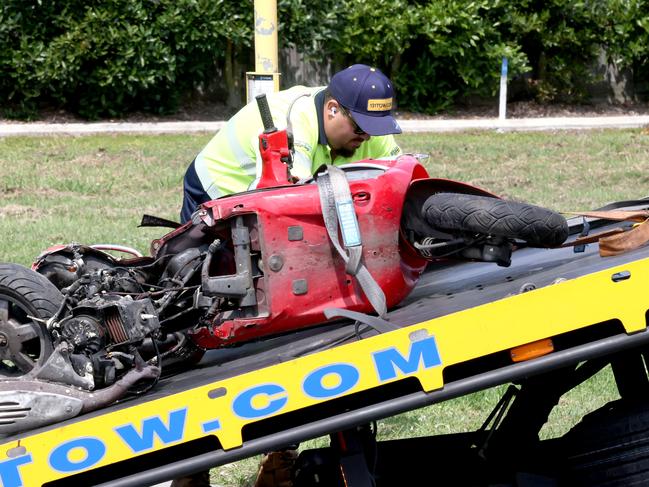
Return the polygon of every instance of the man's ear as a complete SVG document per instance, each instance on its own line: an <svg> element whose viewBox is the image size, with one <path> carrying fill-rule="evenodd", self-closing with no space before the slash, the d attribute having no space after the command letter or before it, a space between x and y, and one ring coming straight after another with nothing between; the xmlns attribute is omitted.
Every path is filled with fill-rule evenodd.
<svg viewBox="0 0 649 487"><path fill-rule="evenodd" d="M325 105L325 113L328 118L331 118L335 116L340 110L340 109L339 105L337 101L332 99L333 100L328 100Z"/></svg>

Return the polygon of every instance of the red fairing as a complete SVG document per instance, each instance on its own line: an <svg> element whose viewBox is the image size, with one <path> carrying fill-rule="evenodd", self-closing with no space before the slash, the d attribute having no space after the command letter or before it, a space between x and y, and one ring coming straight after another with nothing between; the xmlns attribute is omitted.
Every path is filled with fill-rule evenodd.
<svg viewBox="0 0 649 487"><path fill-rule="evenodd" d="M216 316L210 328L202 327L193 331L193 338L200 347L212 348L296 329L325 321L323 309L335 307L370 313L374 312L355 279L344 271L344 263L330 242L324 223L317 184L306 184L257 191L210 201L203 205L202 219L209 226L227 228L223 223L243 214L251 235L251 251L261 254L260 275L254 279L258 312L256 316L232 319ZM396 305L411 292L427 261L400 244L400 221L405 196L411 181L429 176L414 157L404 156L395 161L379 161L389 169L375 177L350 181L350 188L362 236L364 264L385 293L388 307ZM158 241L159 248L168 238Z"/></svg>
<svg viewBox="0 0 649 487"><path fill-rule="evenodd" d="M261 177L257 184L256 188L262 188L275 187L290 184L288 167L285 162L290 156L290 152L288 148L288 139L286 130L282 130L269 133L263 133L259 135L260 154L265 163L263 164Z"/></svg>

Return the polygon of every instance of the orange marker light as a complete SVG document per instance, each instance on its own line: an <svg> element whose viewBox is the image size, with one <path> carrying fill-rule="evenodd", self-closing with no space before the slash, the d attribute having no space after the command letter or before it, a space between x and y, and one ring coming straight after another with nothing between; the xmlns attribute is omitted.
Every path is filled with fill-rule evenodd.
<svg viewBox="0 0 649 487"><path fill-rule="evenodd" d="M555 350L551 339L544 339L516 347L510 350L510 355L513 362L520 362L525 361L545 355Z"/></svg>

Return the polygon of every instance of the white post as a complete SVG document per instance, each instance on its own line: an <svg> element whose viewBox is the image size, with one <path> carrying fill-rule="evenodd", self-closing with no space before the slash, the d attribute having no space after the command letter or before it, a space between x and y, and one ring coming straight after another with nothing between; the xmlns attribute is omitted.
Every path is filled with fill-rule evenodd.
<svg viewBox="0 0 649 487"><path fill-rule="evenodd" d="M506 117L507 90L507 81L508 63L507 58L503 57L501 69L500 88L499 118L500 120L504 120Z"/></svg>

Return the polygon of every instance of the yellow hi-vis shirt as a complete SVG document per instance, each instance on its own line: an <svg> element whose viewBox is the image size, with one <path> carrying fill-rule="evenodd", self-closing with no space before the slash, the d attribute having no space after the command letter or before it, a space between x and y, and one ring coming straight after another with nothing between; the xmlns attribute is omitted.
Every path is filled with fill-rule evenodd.
<svg viewBox="0 0 649 487"><path fill-rule="evenodd" d="M222 129L216 134L195 159L195 170L203 189L212 199L229 194L241 192L254 188L261 175L261 157L259 151L259 135L263 130L263 123L255 100L244 107L230 119ZM315 98L326 87L310 88L298 85L290 89L267 95L267 98L275 126L279 129L286 128L289 109L295 148L292 175L301 179L311 176L315 170L323 164L333 164L320 119L323 107L317 108ZM375 159L398 156L401 152L392 135L386 136L374 136L362 143L350 158L337 157L333 163L339 165L366 159Z"/></svg>

